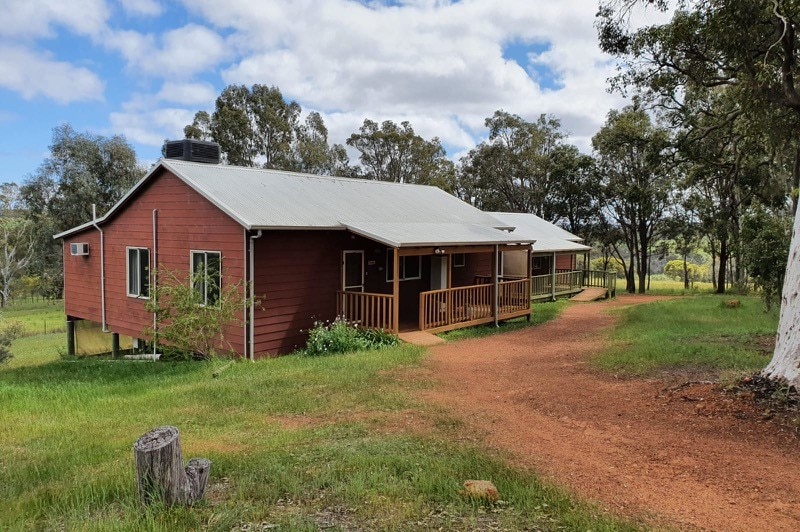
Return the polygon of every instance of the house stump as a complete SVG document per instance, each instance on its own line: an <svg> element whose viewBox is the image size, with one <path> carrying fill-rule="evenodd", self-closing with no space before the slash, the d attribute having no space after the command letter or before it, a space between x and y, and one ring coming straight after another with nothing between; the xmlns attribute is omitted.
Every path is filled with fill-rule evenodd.
<svg viewBox="0 0 800 532"><path fill-rule="evenodd" d="M139 497L142 503L146 505L161 501L165 506L182 505L190 505L202 499L210 471L211 461L204 458L192 458L187 466L183 467L182 453L178 429L171 426L164 426L153 429L141 436L135 443L133 447Z"/></svg>

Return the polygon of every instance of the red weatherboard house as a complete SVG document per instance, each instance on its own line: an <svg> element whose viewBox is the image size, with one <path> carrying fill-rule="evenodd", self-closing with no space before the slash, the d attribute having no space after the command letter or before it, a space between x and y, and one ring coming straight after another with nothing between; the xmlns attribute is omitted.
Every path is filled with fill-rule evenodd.
<svg viewBox="0 0 800 532"><path fill-rule="evenodd" d="M509 233L514 228L434 187L319 176L164 158L104 216L55 236L64 240L65 311L69 322L85 320L101 324L110 334L146 339L145 330L154 324L154 315L145 310L153 269L208 273L206 285L198 287L206 303L213 306L215 294L229 282L251 288L260 305L242 309L241 325L228 327L226 337L238 355L253 358L286 353L304 345L307 331L316 319L329 320L340 314L365 326L396 332L403 330L443 331L530 314L530 279L506 280L497 275L499 258L504 251L524 250L530 262L530 240ZM179 155L189 160L209 143L176 142Z"/></svg>

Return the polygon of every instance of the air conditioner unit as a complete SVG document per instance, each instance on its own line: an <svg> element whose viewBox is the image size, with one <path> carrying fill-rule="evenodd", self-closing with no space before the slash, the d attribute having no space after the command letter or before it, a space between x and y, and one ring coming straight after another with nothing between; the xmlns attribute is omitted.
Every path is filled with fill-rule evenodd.
<svg viewBox="0 0 800 532"><path fill-rule="evenodd" d="M70 243L70 254L74 256L89 256L89 243Z"/></svg>

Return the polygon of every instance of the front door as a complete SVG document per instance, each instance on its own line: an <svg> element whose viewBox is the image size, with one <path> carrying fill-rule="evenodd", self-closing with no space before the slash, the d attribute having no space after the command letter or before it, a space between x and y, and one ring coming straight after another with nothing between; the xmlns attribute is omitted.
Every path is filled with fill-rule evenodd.
<svg viewBox="0 0 800 532"><path fill-rule="evenodd" d="M343 291L364 292L364 251L360 250L356 250L352 251L348 250L343 252L343 267L342 269Z"/></svg>

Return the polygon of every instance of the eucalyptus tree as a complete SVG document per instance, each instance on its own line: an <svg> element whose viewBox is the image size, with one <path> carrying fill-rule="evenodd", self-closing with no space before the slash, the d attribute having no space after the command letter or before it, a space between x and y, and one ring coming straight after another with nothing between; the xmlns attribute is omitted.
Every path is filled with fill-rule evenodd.
<svg viewBox="0 0 800 532"><path fill-rule="evenodd" d="M668 108L682 105L685 91L699 88L728 87L751 127L760 131L770 143L755 147L756 153L776 149L792 157L791 175L788 181L797 211L797 192L800 182L800 91L798 87L800 64L797 29L800 22L800 3L793 0L714 0L706 2L686 0L608 0L601 5L597 23L601 49L624 58L623 70L615 81L617 87L628 85L647 92L658 104ZM783 291L781 316L775 354L765 372L769 378L783 380L796 387L800 385L800 300L797 296L800 271L797 260L789 260ZM630 10L640 5L654 5L660 9L677 8L669 23L633 30L628 25ZM800 254L799 219L796 215L790 258ZM775 177L774 164L766 173ZM757 120L756 116L768 116L771 120Z"/></svg>
<svg viewBox="0 0 800 532"><path fill-rule="evenodd" d="M686 0L604 0L598 13L597 24L601 49L624 59L620 74L612 79L612 86L622 91L636 89L662 110L684 115L685 95L692 92L710 94L720 87L735 103L728 118L747 121L747 129L762 136L761 152L780 151L783 157L791 157L789 188L796 191L800 185L800 93L798 86L800 71L797 28L800 21L800 3L790 0L716 0L705 2ZM632 29L629 23L632 10L644 7L675 11L668 23Z"/></svg>
<svg viewBox="0 0 800 532"><path fill-rule="evenodd" d="M686 91L680 113L674 112L670 115L679 117L680 127L676 135L677 154L687 171L687 178L684 184L688 190L688 196L700 218L700 222L712 244L712 252L719 261L715 285L717 293L725 293L729 261L733 260L733 283L744 284L745 278L742 267L741 220L744 211L756 199L767 205L778 206L785 201L787 191L783 176L775 172L775 152L764 148L770 142L750 121L736 98L735 91L727 86L711 89L695 89Z"/></svg>
<svg viewBox="0 0 800 532"><path fill-rule="evenodd" d="M389 119L379 124L371 119L365 119L358 132L351 134L346 143L360 153L359 159L363 170L363 178L401 183L434 185L452 193L455 189L455 169L453 163L448 159L439 139L426 140L414 132L413 128L408 121L403 121L399 125Z"/></svg>
<svg viewBox="0 0 800 532"><path fill-rule="evenodd" d="M105 137L88 133L77 133L68 123L54 128L50 152L34 173L26 178L19 190L18 202L27 220L33 224L25 230L33 232L34 251L28 265L33 274L40 277L43 286L50 287L50 295L60 295L62 274L60 244L52 239L53 234L86 222L92 217L92 206L96 205L97 213L103 213L116 203L144 174L145 170L138 164L135 151L123 136Z"/></svg>
<svg viewBox="0 0 800 532"><path fill-rule="evenodd" d="M349 157L343 146L339 144L329 145L328 130L321 115L315 111L308 114L303 123L296 127L296 139L294 149L294 160L293 169L300 172L327 175L337 175L347 177L353 175L354 170L350 165Z"/></svg>
<svg viewBox="0 0 800 532"><path fill-rule="evenodd" d="M555 207L555 193L557 189L556 175L557 157L562 157L560 170L563 170L568 157L563 151L564 134L561 130L560 121L552 116L542 115L534 122L499 109L484 122L490 134L488 140L480 144L461 160L461 178L469 184L474 195L473 202L482 209L533 213L550 221L557 221L561 216ZM570 159L575 162L577 157Z"/></svg>
<svg viewBox="0 0 800 532"><path fill-rule="evenodd" d="M651 243L662 219L674 185L674 176L670 154L670 137L668 131L653 124L648 114L634 104L623 109L609 112L606 123L592 139L604 194L604 212L622 232L631 258L627 276L627 291L635 292L634 259L639 293L645 293Z"/></svg>
<svg viewBox="0 0 800 532"><path fill-rule="evenodd" d="M296 102L286 102L278 87L256 84L249 88L243 85L228 85L215 100L215 110L210 116L204 110L196 113L193 122L184 128L185 137L218 142L228 163L243 166L253 166L258 165L268 168L286 169L292 165L292 147L301 109Z"/></svg>
<svg viewBox="0 0 800 532"><path fill-rule="evenodd" d="M599 230L598 219L601 213L601 207L603 200L600 176L593 156L581 153L574 145L562 144L553 149L551 160L552 166L551 173L553 185L548 203L552 205L553 217L558 217L558 221L565 229L590 241Z"/></svg>

